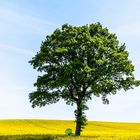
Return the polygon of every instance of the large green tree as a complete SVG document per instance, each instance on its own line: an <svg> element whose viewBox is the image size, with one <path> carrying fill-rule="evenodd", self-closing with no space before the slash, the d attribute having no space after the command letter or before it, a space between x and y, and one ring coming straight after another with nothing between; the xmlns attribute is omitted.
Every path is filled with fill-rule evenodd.
<svg viewBox="0 0 140 140"><path fill-rule="evenodd" d="M103 28L100 23L97 23L78 27L65 24L60 28L55 30L51 35L46 36L46 39L42 43L39 52L29 61L32 66L40 72L40 77L39 75L36 82L34 85L37 89L33 92L29 94L29 98L33 108L37 106L41 107L47 104L51 104L55 103L59 101L59 99L64 99L68 105L76 104L77 107L75 111L76 122L76 126L75 135L78 136L80 135L82 129L86 124L86 117L84 111L88 109L86 104L89 99L92 99L93 95L102 98L104 104L109 103L106 95L113 95L117 93L117 90L123 89L126 90L131 89L135 86L139 86L140 82L134 78L133 71L134 73L134 67L132 63L128 57L128 53L126 50L125 44L120 44L115 34L109 32L107 28Z"/></svg>

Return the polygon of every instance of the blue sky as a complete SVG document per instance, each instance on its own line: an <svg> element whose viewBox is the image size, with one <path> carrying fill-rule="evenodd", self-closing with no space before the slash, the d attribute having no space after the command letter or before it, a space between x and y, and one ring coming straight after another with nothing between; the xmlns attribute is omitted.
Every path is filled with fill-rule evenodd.
<svg viewBox="0 0 140 140"><path fill-rule="evenodd" d="M108 27L109 31L116 33L121 43L126 43L130 58L135 66L135 73L136 79L140 79L140 71L139 73L140 65L139 57L140 45L140 7L139 9L140 1L138 0L107 0L109 1L101 0L60 0L62 1L54 0L1 0L0 3L0 65L1 63L0 72L0 119L26 118L45 119L74 119L74 112L75 106L68 106L62 101L58 103L41 108L32 109L28 97L28 93L34 90L33 84L37 78L38 74L29 64L28 62L36 53L39 49L41 43L47 34L51 34L53 30L61 26L62 24L67 23L74 25L83 25L97 22L101 22L104 27ZM120 90L117 95L109 97L110 101L110 105L103 105L101 99L93 97L93 100L88 102L89 109L86 113L89 120L106 121L111 121L140 122L140 87L126 92Z"/></svg>

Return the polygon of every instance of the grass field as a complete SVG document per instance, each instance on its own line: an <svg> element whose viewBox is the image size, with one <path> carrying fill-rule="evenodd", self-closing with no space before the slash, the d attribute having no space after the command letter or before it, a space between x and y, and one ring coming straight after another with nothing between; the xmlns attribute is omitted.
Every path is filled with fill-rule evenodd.
<svg viewBox="0 0 140 140"><path fill-rule="evenodd" d="M82 133L81 137L79 137L69 136L71 137L65 136L65 129L70 128L72 129L74 134L75 125L74 121L70 121L50 120L0 120L0 139L5 140L38 140L71 140L80 140L129 140L140 140L140 124L138 123L118 123L104 122L100 122L90 121Z"/></svg>

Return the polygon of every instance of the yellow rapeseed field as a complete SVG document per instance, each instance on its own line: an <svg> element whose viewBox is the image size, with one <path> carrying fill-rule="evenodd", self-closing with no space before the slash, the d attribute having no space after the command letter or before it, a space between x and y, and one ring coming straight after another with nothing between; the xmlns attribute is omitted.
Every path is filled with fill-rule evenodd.
<svg viewBox="0 0 140 140"><path fill-rule="evenodd" d="M73 131L74 134L75 127L75 123L74 121L56 120L0 120L0 136L13 135L50 135L54 136L58 135L58 139L71 140L69 139L91 140L93 139L98 140L140 140L140 123L119 123L107 122L103 122L89 121L88 124L83 131L81 135L83 136L78 138L72 137L67 137L69 136L64 137L63 135L65 135L65 131L67 128L71 128Z"/></svg>

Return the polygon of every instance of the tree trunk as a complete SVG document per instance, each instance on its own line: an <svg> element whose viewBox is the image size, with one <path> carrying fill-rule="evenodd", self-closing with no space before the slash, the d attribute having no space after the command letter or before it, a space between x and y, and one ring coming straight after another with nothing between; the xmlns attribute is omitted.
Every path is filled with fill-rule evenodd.
<svg viewBox="0 0 140 140"><path fill-rule="evenodd" d="M75 114L76 118L76 123L75 136L80 136L81 132L81 126L82 112L81 103L77 103L77 109Z"/></svg>
<svg viewBox="0 0 140 140"><path fill-rule="evenodd" d="M76 119L76 125L75 136L80 136L81 132L81 126L77 121Z"/></svg>
<svg viewBox="0 0 140 140"><path fill-rule="evenodd" d="M88 109L88 108L85 103L85 102L79 99L79 101L78 99L76 106L77 104L77 109L75 111L76 123L75 136L80 136L82 130L86 124L87 119L86 118L84 111Z"/></svg>

